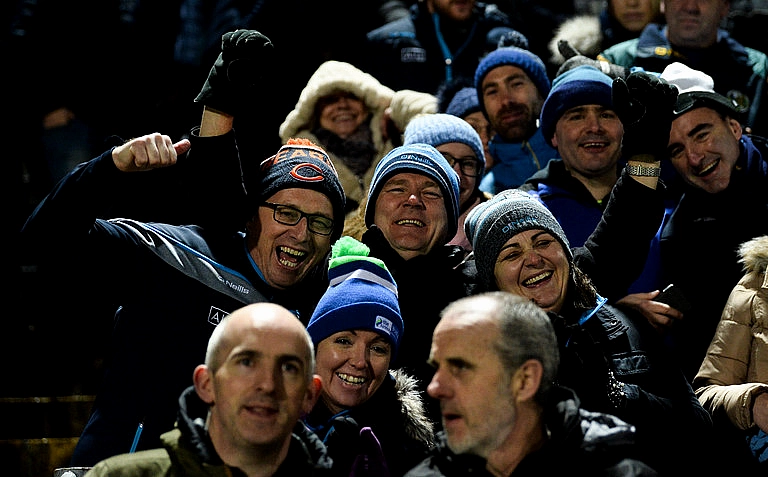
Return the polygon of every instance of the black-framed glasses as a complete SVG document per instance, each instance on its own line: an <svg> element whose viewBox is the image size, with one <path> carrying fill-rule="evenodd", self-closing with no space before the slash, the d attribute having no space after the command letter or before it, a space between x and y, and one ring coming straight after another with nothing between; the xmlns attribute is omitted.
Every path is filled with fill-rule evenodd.
<svg viewBox="0 0 768 477"><path fill-rule="evenodd" d="M457 158L448 153L440 151L452 168L457 164L459 164L459 169L465 176L472 177L476 177L479 175L480 167L479 161L474 157L469 157Z"/></svg>
<svg viewBox="0 0 768 477"><path fill-rule="evenodd" d="M309 214L291 206L267 202L261 204L265 207L273 209L273 219L280 224L293 226L297 225L303 217L307 217L307 225L309 230L314 233L325 236L330 235L333 231L334 220L321 215Z"/></svg>

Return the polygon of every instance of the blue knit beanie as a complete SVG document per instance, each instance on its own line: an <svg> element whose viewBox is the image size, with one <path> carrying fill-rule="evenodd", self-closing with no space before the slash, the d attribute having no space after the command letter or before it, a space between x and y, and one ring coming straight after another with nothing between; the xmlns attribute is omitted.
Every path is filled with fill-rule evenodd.
<svg viewBox="0 0 768 477"><path fill-rule="evenodd" d="M347 330L370 330L384 335L392 344L393 358L396 354L404 329L404 324L399 308L397 287L395 282L383 261L368 256L370 250L366 245L348 236L344 236L334 243L329 268L329 287L319 301L306 327L316 348L321 341L335 333Z"/></svg>
<svg viewBox="0 0 768 477"><path fill-rule="evenodd" d="M500 66L507 65L515 66L524 70L538 89L542 97L546 97L549 93L551 85L544 62L535 54L525 49L513 46L500 47L488 54L481 60L476 69L474 79L475 87L480 106L483 113L487 116L483 101L482 86L483 80L490 70Z"/></svg>
<svg viewBox="0 0 768 477"><path fill-rule="evenodd" d="M298 188L314 190L324 194L329 198L333 208L334 231L331 236L332 242L340 237L343 230L345 217L345 203L346 197L334 166L326 152L320 147L304 139L290 139L286 144L282 146L274 156L262 161L257 180L256 190L252 197L250 206L254 208L266 201L279 190L291 188Z"/></svg>
<svg viewBox="0 0 768 477"><path fill-rule="evenodd" d="M421 142L397 147L393 149L377 164L370 184L365 213L365 224L369 227L373 224L376 201L381 190L387 180L399 173L415 173L424 175L434 180L439 186L443 194L447 215L447 241L455 235L458 227L459 205L459 176L442 155L432 146Z"/></svg>
<svg viewBox="0 0 768 477"><path fill-rule="evenodd" d="M540 117L540 125L544 139L551 146L557 123L565 111L574 107L585 105L600 105L612 109L612 79L595 67L587 65L582 65L565 72L555 78L550 92L543 105Z"/></svg>
<svg viewBox="0 0 768 477"><path fill-rule="evenodd" d="M448 105L445 112L463 119L470 114L481 111L476 89L471 87L464 87L455 93L455 94Z"/></svg>
<svg viewBox="0 0 768 477"><path fill-rule="evenodd" d="M422 114L414 118L409 122L404 132L403 144L425 143L435 147L448 143L456 142L464 144L470 147L483 167L483 173L485 165L484 148L481 139L478 134L468 122L453 115L444 113Z"/></svg>
<svg viewBox="0 0 768 477"><path fill-rule="evenodd" d="M465 232L473 247L478 277L486 287L492 287L495 282L494 270L495 264L502 247L512 237L527 230L540 229L549 232L560 242L568 259L572 262L573 256L567 237L558 221L545 205L528 193L515 189L507 189L495 195L489 200L478 205L469 212L464 224Z"/></svg>

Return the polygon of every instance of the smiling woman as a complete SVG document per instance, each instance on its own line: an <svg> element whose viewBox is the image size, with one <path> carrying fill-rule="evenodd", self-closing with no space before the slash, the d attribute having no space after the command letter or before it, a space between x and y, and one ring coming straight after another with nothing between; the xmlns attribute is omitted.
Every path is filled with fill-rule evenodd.
<svg viewBox="0 0 768 477"><path fill-rule="evenodd" d="M363 455L369 466L377 465L388 470L388 475L399 476L426 456L434 441L433 425L426 417L423 404L414 379L402 371L388 369L397 352L404 329L394 280L382 261L368 256L369 248L351 237L342 237L333 247L329 271L330 286L320 301L307 327L316 349L316 373L321 377L323 385L320 399L304 421L325 443L336 466L343 470L342 475L369 475L355 473L354 462Z"/></svg>
<svg viewBox="0 0 768 477"><path fill-rule="evenodd" d="M415 91L402 91L396 92L380 83L376 78L348 63L337 61L327 61L319 66L302 91L294 108L286 117L279 130L280 138L284 142L293 137L307 138L320 145L328 152L337 170L347 198L347 214L352 215L364 197L376 164L390 150L400 142L400 135L409 119L419 113L434 113L437 108L437 98L432 95Z"/></svg>
<svg viewBox="0 0 768 477"><path fill-rule="evenodd" d="M547 312L557 334L561 359L557 377L558 383L575 391L586 410L613 414L638 428L637 447L640 457L658 469L675 471L672 456L695 455L706 444L705 437L711 429L711 418L695 399L691 386L662 347L660 339L642 315L634 309L610 305L598 292L589 276L576 265L577 256L585 254L585 247L571 248L563 230L552 213L540 201L524 192L512 189L498 194L471 211L465 222L466 235L472 240L478 277L487 290L501 290L525 297ZM659 449L671 449L669 455Z"/></svg>

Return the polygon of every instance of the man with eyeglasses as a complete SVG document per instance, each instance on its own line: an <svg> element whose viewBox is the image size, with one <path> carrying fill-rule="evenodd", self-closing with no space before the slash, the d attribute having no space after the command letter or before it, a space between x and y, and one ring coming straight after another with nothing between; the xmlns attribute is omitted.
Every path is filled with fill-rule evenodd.
<svg viewBox="0 0 768 477"><path fill-rule="evenodd" d="M326 271L331 244L342 235L345 197L334 167L324 150L305 139L289 140L274 156L262 162L257 174L243 181L240 162L228 111L236 99L237 74L224 74L233 58L242 57L243 73L273 52L268 39L256 31L240 30L224 37L224 54L219 57L203 90L205 107L200 130L174 144L170 137L156 133L132 139L73 169L35 209L22 229L22 239L45 263L65 269L87 270L83 291L114 305L113 328L106 368L93 411L71 459L71 466L91 466L112 455L161 446L159 435L173 428L178 408L178 397L188 385L192 371L204 358L209 337L223 317L242 306L259 301L281 304L305 324L328 285ZM178 170L174 168L198 167L202 183L192 188L185 208L200 207L197 224L179 225L112 217L112 206L129 196L152 196L153 191L141 187L141 176ZM229 133L215 137L214 132L225 128ZM49 240L55 231L55 247Z"/></svg>
<svg viewBox="0 0 768 477"><path fill-rule="evenodd" d="M451 245L458 245L468 251L472 250L471 245L464 232L464 220L471 209L491 197L491 194L480 190L480 181L485 171L485 160L484 147L480 136L468 122L451 114L438 113L418 116L410 121L404 132L404 144L425 143L434 147L442 154L457 173L459 178L459 201L460 205L457 234L447 243Z"/></svg>

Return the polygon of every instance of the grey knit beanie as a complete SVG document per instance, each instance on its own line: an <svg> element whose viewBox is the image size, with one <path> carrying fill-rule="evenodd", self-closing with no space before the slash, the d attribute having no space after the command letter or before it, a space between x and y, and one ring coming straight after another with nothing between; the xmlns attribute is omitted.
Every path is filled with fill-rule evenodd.
<svg viewBox="0 0 768 477"><path fill-rule="evenodd" d="M512 237L527 230L540 229L551 233L561 244L570 262L574 258L566 235L554 216L539 200L525 192L514 189L508 189L497 194L491 199L480 204L470 211L464 225L466 234L473 246L478 277L487 288L495 283L494 273L495 263L503 245Z"/></svg>

